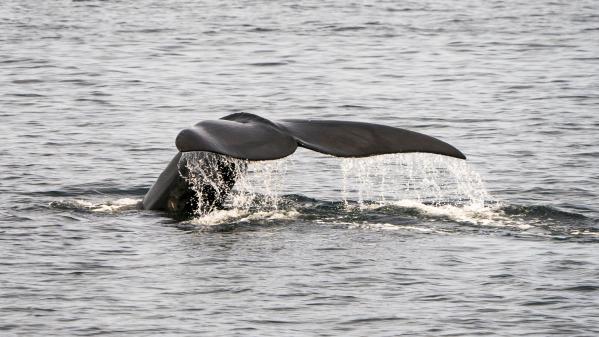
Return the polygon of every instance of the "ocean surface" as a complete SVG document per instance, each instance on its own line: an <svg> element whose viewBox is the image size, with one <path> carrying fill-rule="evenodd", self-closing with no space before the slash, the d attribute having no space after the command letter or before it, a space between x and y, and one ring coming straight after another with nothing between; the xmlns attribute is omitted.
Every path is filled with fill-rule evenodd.
<svg viewBox="0 0 599 337"><path fill-rule="evenodd" d="M189 0L135 1L1 1L0 8L0 336L593 336L599 336L599 1L464 1L193 1ZM216 119L234 112L249 112L274 120L288 118L358 120L400 127L438 137L465 152L467 161L427 154L400 154L358 159L333 158L304 149L281 161L250 163L248 172L223 210L179 222L160 212L139 210L139 202L176 151L174 141L179 130L206 119Z"/></svg>

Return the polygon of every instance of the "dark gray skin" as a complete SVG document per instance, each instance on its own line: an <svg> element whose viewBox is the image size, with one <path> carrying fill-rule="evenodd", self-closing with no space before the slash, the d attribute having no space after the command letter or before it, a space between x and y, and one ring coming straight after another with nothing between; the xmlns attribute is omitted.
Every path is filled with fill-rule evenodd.
<svg viewBox="0 0 599 337"><path fill-rule="evenodd" d="M217 120L202 121L190 128L182 130L176 138L176 146L180 152L174 157L145 196L142 203L144 209L166 211L176 217L203 214L222 207L228 193L234 186L236 178L235 173L240 171L233 162L212 154L218 154L249 161L272 160L278 159L291 155L299 146L323 153L339 157L364 157L383 154L417 152L438 154L463 159L467 159L458 149L436 138L408 130L376 124L359 122L316 120L304 120L290 119L274 122L249 113L236 113ZM214 193L213 184L200 184L201 193L203 200L198 200L197 194L185 178L184 165L180 165L182 153L196 151L210 158L212 164L204 171L216 168L217 183L220 193Z"/></svg>

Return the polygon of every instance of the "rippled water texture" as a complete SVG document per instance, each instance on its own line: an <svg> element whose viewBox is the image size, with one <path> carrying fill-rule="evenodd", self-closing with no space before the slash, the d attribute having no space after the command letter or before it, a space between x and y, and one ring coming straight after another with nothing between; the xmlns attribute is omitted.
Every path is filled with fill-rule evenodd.
<svg viewBox="0 0 599 337"><path fill-rule="evenodd" d="M408 335L431 336L590 336L599 335L599 116L599 3L595 1L233 1L4 1L0 3L0 308L0 336L221 336L385 336ZM302 150L281 162L253 163L224 210L183 221L172 220L161 213L137 210L140 200L176 151L173 141L180 128L242 110L269 118L318 118L366 121L406 128L439 137L463 151L469 161L418 154L342 160Z"/></svg>

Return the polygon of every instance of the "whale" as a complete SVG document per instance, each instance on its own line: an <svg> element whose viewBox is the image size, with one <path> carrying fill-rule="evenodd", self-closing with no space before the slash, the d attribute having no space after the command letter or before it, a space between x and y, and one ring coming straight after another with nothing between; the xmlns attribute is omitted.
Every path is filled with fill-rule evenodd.
<svg viewBox="0 0 599 337"><path fill-rule="evenodd" d="M215 120L205 120L179 132L174 143L178 151L145 195L141 203L142 209L164 211L175 217L187 217L199 214L205 214L222 208L237 179L246 171L248 162L281 159L294 153L298 147L337 157L356 158L387 154L421 152L466 159L465 155L455 147L434 137L413 131L385 125L363 122L335 120L303 119L285 119L274 121L249 113L234 113ZM195 175L193 181L189 178L191 174ZM187 153L194 153L190 158Z"/></svg>

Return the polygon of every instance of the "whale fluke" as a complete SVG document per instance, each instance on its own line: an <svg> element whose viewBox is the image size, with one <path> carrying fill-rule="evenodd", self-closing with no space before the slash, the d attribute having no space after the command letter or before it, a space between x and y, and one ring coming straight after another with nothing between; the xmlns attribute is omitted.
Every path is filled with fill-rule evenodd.
<svg viewBox="0 0 599 337"><path fill-rule="evenodd" d="M217 153L240 159L255 160L271 160L283 158L293 153L298 146L338 157L364 157L376 155L395 153L421 152L444 155L466 160L466 156L449 144L430 136L399 128L370 123L327 120L309 120L285 119L276 123L250 113L236 113L214 121L202 121L191 127L180 132L176 140L176 146L181 152L196 151L205 151Z"/></svg>
<svg viewBox="0 0 599 337"><path fill-rule="evenodd" d="M164 210L177 214L206 213L221 207L228 193L232 189L239 171L245 169L245 164L224 159L216 154L249 161L274 160L288 156L295 152L298 146L319 152L339 157L364 157L383 154L417 152L430 153L465 159L465 155L453 146L433 137L405 129L370 123L345 121L284 119L276 122L248 113L235 113L216 120L203 121L181 131L176 138L176 146L180 152L174 157L144 198L142 205L143 209ZM205 176L201 186L192 186L186 178L186 172L182 172L182 152L199 152Z"/></svg>
<svg viewBox="0 0 599 337"><path fill-rule="evenodd" d="M199 151L206 151L225 155L239 159L245 159L254 161L279 159L291 155L297 149L297 142L294 137L273 123L261 117L249 114L233 114L217 120L202 121L190 128L182 130L176 138L176 145L180 152Z"/></svg>
<svg viewBox="0 0 599 337"><path fill-rule="evenodd" d="M286 129L298 142L299 146L323 153L339 157L364 157L376 155L396 153L423 152L444 155L466 160L466 156L454 147L438 139L420 133L398 128L362 122L312 120L284 120L278 124Z"/></svg>

